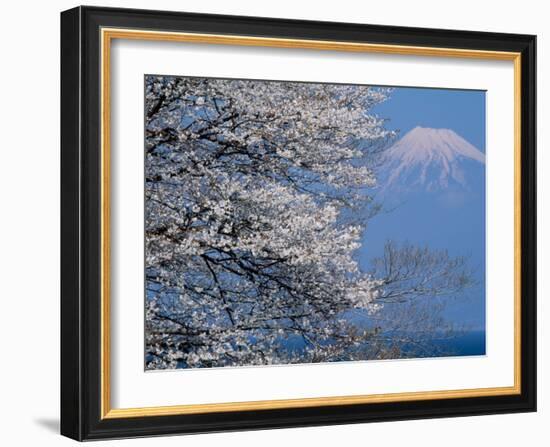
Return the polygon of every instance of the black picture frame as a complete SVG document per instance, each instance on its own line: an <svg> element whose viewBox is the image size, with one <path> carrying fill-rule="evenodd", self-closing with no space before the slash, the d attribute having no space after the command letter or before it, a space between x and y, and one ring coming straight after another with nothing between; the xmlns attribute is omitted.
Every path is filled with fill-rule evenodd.
<svg viewBox="0 0 550 447"><path fill-rule="evenodd" d="M82 440L307 426L536 411L536 190L536 36L508 34L262 18L92 7L78 7L61 13L61 392L61 434L77 440ZM101 134L100 30L105 27L277 38L331 41L521 53L521 160L520 164L521 180L521 297L521 350L521 392L512 395L490 396L345 405L328 405L307 407L179 415L106 418L102 417L101 349L101 227L102 213L100 140Z"/></svg>

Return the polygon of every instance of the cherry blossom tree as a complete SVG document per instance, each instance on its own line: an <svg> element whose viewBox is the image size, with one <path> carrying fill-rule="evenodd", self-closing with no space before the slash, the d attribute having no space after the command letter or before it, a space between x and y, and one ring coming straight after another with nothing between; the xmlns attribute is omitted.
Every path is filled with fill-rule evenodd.
<svg viewBox="0 0 550 447"><path fill-rule="evenodd" d="M402 249L390 246L392 260L380 260L369 273L360 268L356 255L369 216L376 207L369 193L376 183L374 169L380 152L395 135L384 128L384 121L371 112L372 107L387 98L391 90L366 86L154 76L145 76L146 211L146 368L209 367L365 359L364 346L379 340L380 328L358 327L345 314L352 308L374 315L385 305L459 290L468 284L463 261L406 246Z"/></svg>

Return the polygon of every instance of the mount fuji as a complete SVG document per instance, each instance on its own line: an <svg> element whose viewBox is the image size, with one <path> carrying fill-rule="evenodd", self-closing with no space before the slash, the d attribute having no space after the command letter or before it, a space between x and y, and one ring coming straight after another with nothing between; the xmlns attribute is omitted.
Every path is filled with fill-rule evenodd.
<svg viewBox="0 0 550 447"><path fill-rule="evenodd" d="M485 155L471 144L452 130L416 127L405 135L385 152L381 171L380 182L382 193L395 192L407 193L416 192L444 192L457 191L466 192L477 188L484 179Z"/></svg>

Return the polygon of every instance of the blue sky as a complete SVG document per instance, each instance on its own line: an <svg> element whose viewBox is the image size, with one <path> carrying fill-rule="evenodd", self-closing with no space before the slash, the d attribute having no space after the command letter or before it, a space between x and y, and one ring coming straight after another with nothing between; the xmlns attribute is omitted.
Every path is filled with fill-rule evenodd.
<svg viewBox="0 0 550 447"><path fill-rule="evenodd" d="M393 92L389 100L377 106L373 111L381 117L388 118L387 127L394 130L401 130L402 135L417 126L439 128L450 128L474 145L481 151L485 153L485 91L473 90L458 90L397 87Z"/></svg>
<svg viewBox="0 0 550 447"><path fill-rule="evenodd" d="M477 180L472 184L473 190L468 193L468 199L455 204L445 203L432 193L421 193L409 198L392 211L380 214L370 221L366 230L360 255L360 262L367 267L370 258L381 255L385 240L405 241L435 249L447 249L452 256L468 256L470 265L475 271L475 279L480 283L458 299L450 300L445 311L445 318L460 325L464 324L475 330L485 330L485 202L484 179L478 168L475 173ZM372 110L381 117L388 118L386 128L398 130L401 137L416 126L452 129L485 154L485 91L477 91L416 88L400 88L394 90L389 100Z"/></svg>

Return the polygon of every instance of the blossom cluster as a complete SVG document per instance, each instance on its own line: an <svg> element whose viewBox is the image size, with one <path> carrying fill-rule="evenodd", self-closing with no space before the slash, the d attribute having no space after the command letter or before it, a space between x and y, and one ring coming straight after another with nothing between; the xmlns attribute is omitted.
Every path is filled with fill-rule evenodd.
<svg viewBox="0 0 550 447"><path fill-rule="evenodd" d="M349 309L360 308L375 313L381 308L377 300L383 282L360 270L355 254L360 246L365 222L360 211L372 202L368 192L377 182L371 165L378 151L394 136L370 109L387 98L391 90L366 86L152 76L146 76L146 279L147 283L146 356L147 369L249 365L335 360L353 357L348 348L373 335L368 331L360 331L340 316ZM290 340L300 339L302 348L295 350L285 348Z"/></svg>

